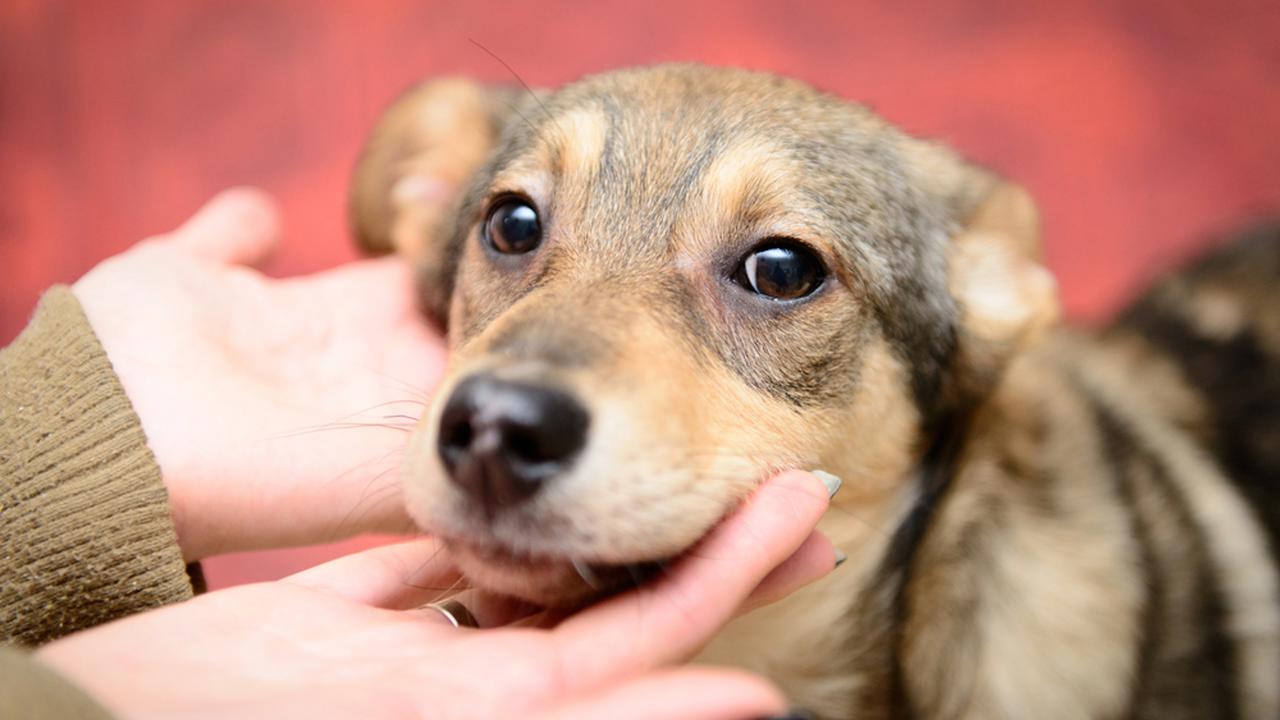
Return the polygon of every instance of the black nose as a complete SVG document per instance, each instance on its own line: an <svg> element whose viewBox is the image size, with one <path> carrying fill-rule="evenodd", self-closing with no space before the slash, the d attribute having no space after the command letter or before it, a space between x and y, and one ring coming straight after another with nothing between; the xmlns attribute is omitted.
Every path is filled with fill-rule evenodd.
<svg viewBox="0 0 1280 720"><path fill-rule="evenodd" d="M585 444L589 418L584 408L568 393L543 386L504 381L485 374L467 378L456 387L445 406L439 427L438 452L453 482L479 502L488 514L523 501L532 495L548 480L568 467Z"/></svg>

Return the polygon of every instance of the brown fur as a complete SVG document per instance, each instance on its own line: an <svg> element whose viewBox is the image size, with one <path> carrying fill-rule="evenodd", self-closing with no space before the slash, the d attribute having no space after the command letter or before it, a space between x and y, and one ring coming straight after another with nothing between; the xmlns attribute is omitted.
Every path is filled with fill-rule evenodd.
<svg viewBox="0 0 1280 720"><path fill-rule="evenodd" d="M1041 266L1034 206L1025 192L934 144L905 136L863 108L773 76L692 66L664 66L591 77L553 93L513 94L453 81L425 85L397 103L376 130L357 172L352 203L356 233L371 250L398 249L422 268L424 309L448 328L454 364L409 446L404 476L410 511L423 527L448 539L463 570L476 584L543 603L571 604L593 593L574 563L610 568L673 557L688 548L768 474L786 467L821 468L842 476L846 484L822 528L850 558L832 577L732 623L701 657L769 673L797 703L826 717L1081 718L1275 717L1280 705L1280 608L1267 528L1196 441L1214 437L1207 400L1188 373L1141 334L1119 328L1101 342L1053 328L1058 313L1053 280ZM489 520L446 480L434 447L440 405L462 378L479 371L568 390L586 402L592 418L590 442L576 465L530 501ZM805 242L831 271L825 284L805 300L781 305L750 295L728 280L735 262L764 238ZM513 192L531 199L543 222L544 243L528 256L495 256L478 242L479 227L492 200ZM1228 286L1199 290L1192 326L1218 339L1255 331L1267 343L1280 335ZM463 186L455 202L413 193L419 175Z"/></svg>

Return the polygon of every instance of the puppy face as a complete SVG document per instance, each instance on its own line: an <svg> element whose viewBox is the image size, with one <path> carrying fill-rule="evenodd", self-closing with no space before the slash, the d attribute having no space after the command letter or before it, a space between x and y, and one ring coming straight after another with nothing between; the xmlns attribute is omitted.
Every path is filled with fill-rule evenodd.
<svg viewBox="0 0 1280 720"><path fill-rule="evenodd" d="M794 82L737 71L671 66L592 77L539 100L524 99L500 125L489 160L478 169L452 220L453 231L432 242L414 242L437 312L446 317L454 363L407 449L404 478L409 511L423 528L446 539L464 572L475 584L545 604L570 604L612 583L639 564L668 559L689 548L764 477L787 467L823 468L846 479L841 501L872 509L893 497L918 450L920 425L943 400L964 342L947 263L951 241L990 180L937 148L907 138L864 110Z"/></svg>

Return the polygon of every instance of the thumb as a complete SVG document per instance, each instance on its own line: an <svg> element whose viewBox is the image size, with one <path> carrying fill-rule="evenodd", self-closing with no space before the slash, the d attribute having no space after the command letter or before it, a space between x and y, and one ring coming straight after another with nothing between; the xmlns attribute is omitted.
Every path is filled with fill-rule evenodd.
<svg viewBox="0 0 1280 720"><path fill-rule="evenodd" d="M239 187L223 191L210 200L190 219L178 229L167 236L168 241L201 258L223 264L258 265L266 260L278 244L280 220L276 204L270 196L257 188Z"/></svg>

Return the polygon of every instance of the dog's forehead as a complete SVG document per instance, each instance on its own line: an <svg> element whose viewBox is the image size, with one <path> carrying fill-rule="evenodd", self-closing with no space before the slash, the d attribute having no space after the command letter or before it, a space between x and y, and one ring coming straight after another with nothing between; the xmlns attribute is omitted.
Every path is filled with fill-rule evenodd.
<svg viewBox="0 0 1280 720"><path fill-rule="evenodd" d="M687 212L692 199L713 216L744 215L751 219L788 217L828 227L814 228L818 234L871 235L885 205L883 190L901 185L891 177L898 171L894 131L869 112L792 80L742 71L694 66L664 66L589 77L524 107L494 165L494 185L499 189L527 191L551 205L560 220L572 219L583 241L630 234L656 244L669 240L680 218L699 220ZM769 228L785 235L787 227Z"/></svg>

